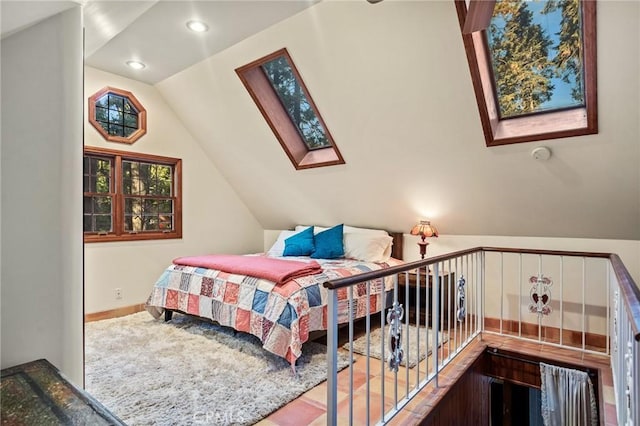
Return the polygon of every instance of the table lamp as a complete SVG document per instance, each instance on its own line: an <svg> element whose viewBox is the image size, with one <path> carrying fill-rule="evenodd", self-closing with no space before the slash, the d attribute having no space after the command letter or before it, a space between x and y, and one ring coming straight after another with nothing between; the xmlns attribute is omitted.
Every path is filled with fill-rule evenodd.
<svg viewBox="0 0 640 426"><path fill-rule="evenodd" d="M434 226L430 224L430 221L422 220L412 228L410 232L411 235L417 235L421 236L421 241L418 242L421 258L424 259L426 254L426 248L429 243L425 241L425 237L438 237L438 231Z"/></svg>

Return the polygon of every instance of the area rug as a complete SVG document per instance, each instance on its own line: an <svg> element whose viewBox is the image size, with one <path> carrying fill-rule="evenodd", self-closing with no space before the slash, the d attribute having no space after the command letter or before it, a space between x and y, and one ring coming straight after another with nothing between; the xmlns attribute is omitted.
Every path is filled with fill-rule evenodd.
<svg viewBox="0 0 640 426"><path fill-rule="evenodd" d="M175 313L171 323L153 319L146 311L119 318L85 323L85 374L86 390L128 425L253 424L326 379L326 346L313 342L304 343L302 356L297 363L297 377L293 375L289 362L264 350L259 340L253 336ZM347 355L339 355L339 369L348 366Z"/></svg>
<svg viewBox="0 0 640 426"><path fill-rule="evenodd" d="M426 332L427 329L423 327L418 328L409 324L408 342L409 344L407 349L407 334L406 329L407 325L403 323L402 346L404 350L404 356L401 365L406 366L408 361L409 368L415 367L417 363L425 359L431 352L433 334L431 328ZM374 358L381 359L381 328L378 328L370 330L369 355ZM353 341L353 352L359 354L366 355L367 342L365 334ZM389 354L389 326L385 324L385 331L384 335L385 341L385 359ZM439 332L438 342L440 346L448 340L446 333ZM417 356L418 331L420 334L420 357ZM349 343L345 343L342 347L349 351ZM428 334L428 343L426 337Z"/></svg>

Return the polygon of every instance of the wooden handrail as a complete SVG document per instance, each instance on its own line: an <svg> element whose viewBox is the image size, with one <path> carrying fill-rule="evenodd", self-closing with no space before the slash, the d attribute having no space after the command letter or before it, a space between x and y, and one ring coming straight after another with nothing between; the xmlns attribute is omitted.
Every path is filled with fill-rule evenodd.
<svg viewBox="0 0 640 426"><path fill-rule="evenodd" d="M627 269L617 254L611 254L609 258L619 286L627 311L634 335L635 340L640 342L640 290L629 273Z"/></svg>
<svg viewBox="0 0 640 426"><path fill-rule="evenodd" d="M476 247L470 249L462 250L443 255L428 258L388 268L347 277L327 281L323 283L324 287L331 290L348 287L359 283L430 266L434 264L462 256L479 252L497 252L577 257L606 258L610 260L614 272L625 304L636 342L640 340L640 290L617 254L609 253L551 250L491 247Z"/></svg>
<svg viewBox="0 0 640 426"><path fill-rule="evenodd" d="M475 253L483 250L479 247L455 252L443 255L432 257L425 259L383 269L327 281L323 283L324 287L331 290L347 287L363 282L372 280L417 269L418 268L425 267L441 261L452 259L463 255Z"/></svg>

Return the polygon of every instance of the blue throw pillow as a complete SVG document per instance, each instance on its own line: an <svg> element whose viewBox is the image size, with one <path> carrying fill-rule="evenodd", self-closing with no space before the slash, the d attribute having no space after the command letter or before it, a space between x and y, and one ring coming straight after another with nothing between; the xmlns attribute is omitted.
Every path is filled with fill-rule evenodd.
<svg viewBox="0 0 640 426"><path fill-rule="evenodd" d="M313 226L284 240L285 246L283 256L308 256L312 254L315 248L314 240Z"/></svg>
<svg viewBox="0 0 640 426"><path fill-rule="evenodd" d="M343 225L341 224L334 227L330 228L315 235L315 249L310 256L313 258L317 258L330 259L344 257L343 232Z"/></svg>

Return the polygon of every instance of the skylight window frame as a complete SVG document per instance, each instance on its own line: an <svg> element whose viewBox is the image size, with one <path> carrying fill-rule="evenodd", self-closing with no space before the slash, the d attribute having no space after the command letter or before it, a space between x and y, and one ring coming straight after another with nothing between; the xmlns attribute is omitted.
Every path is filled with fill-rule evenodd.
<svg viewBox="0 0 640 426"><path fill-rule="evenodd" d="M346 164L306 85L286 48L283 48L236 69L235 71L268 124L296 170L343 164ZM261 66L281 56L287 60L296 78L310 105L323 128L330 146L323 148L309 149L302 137L298 128L292 120L289 114Z"/></svg>
<svg viewBox="0 0 640 426"><path fill-rule="evenodd" d="M584 66L584 90L585 98L584 107L575 107L506 118L500 118L497 96L493 81L493 74L486 30L478 31L468 34L464 34L464 26L468 11L465 0L454 0L464 43L486 143L488 147L511 144L586 135L598 133L596 37L596 2L581 0Z"/></svg>

